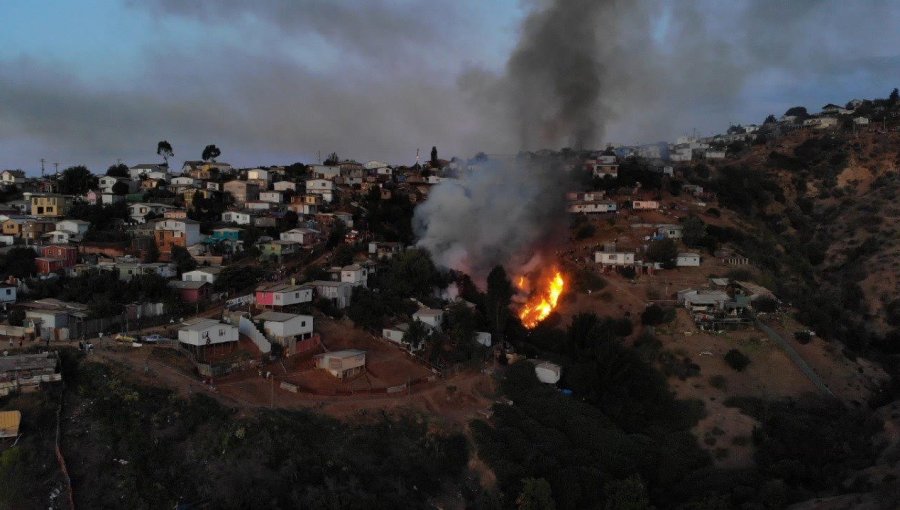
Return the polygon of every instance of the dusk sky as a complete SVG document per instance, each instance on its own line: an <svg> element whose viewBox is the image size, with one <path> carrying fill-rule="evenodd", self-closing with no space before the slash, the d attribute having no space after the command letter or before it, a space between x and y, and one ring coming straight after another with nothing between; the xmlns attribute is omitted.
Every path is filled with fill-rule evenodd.
<svg viewBox="0 0 900 510"><path fill-rule="evenodd" d="M21 168L34 175L40 170L39 158L65 166L84 163L99 174L118 158L129 164L157 161L156 143L165 138L174 146L176 163L198 158L205 144L215 143L223 151L220 160L241 166L315 162L317 151L358 159L411 164L419 147L425 155L436 144L442 157L469 157L476 152L511 153L523 147L518 135L521 116L510 114L507 61L518 46L524 19L552 2L538 1L325 0L268 2L147 0L5 1L0 1L0 168ZM596 144L652 142L697 131L703 134L722 131L731 123L760 123L769 112L778 115L797 103L816 111L826 103L885 96L900 83L900 7L894 2L669 2L650 0L641 2L608 2L599 15L604 19L597 52L602 71ZM549 148L563 146L554 139Z"/></svg>

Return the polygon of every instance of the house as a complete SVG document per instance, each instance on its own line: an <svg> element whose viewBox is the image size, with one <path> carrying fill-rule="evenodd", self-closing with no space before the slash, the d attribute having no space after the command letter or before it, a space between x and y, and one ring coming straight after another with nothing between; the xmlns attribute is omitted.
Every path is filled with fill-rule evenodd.
<svg viewBox="0 0 900 510"><path fill-rule="evenodd" d="M172 249L176 246L186 248L202 241L198 222L190 219L164 219L157 222L154 227L154 239L161 257L164 260L170 260Z"/></svg>
<svg viewBox="0 0 900 510"><path fill-rule="evenodd" d="M853 118L853 121L855 125L868 125L870 122L869 118L861 116Z"/></svg>
<svg viewBox="0 0 900 510"><path fill-rule="evenodd" d="M47 275L60 272L64 270L63 261L60 259L45 257L37 257L35 260L35 266L38 274Z"/></svg>
<svg viewBox="0 0 900 510"><path fill-rule="evenodd" d="M100 203L104 205L111 205L117 203L126 201L126 196L113 193L101 193L100 198Z"/></svg>
<svg viewBox="0 0 900 510"><path fill-rule="evenodd" d="M223 267L203 267L190 271L189 271L182 274L182 281L203 281L212 284L214 284L219 275L223 271Z"/></svg>
<svg viewBox="0 0 900 510"><path fill-rule="evenodd" d="M701 258L699 254L687 252L688 253L678 253L676 259L676 267L696 267L700 266Z"/></svg>
<svg viewBox="0 0 900 510"><path fill-rule="evenodd" d="M232 325L223 323L214 319L202 318L198 318L183 322L184 326L179 329L178 334L178 339L180 343L196 352L201 348L212 346L224 345L231 344L236 345L239 338L238 328Z"/></svg>
<svg viewBox="0 0 900 510"><path fill-rule="evenodd" d="M24 226L27 220L26 218L9 218L2 223L2 231L3 235L11 236L16 237L22 237L23 233Z"/></svg>
<svg viewBox="0 0 900 510"><path fill-rule="evenodd" d="M189 176L179 176L173 177L170 181L170 186L174 191L177 187L180 192L180 188L193 187L195 184L195 179Z"/></svg>
<svg viewBox="0 0 900 510"><path fill-rule="evenodd" d="M634 200L631 204L632 209L637 210L652 210L659 209L659 201L638 200Z"/></svg>
<svg viewBox="0 0 900 510"><path fill-rule="evenodd" d="M17 287L13 285L0 285L0 304L16 303L17 298Z"/></svg>
<svg viewBox="0 0 900 510"><path fill-rule="evenodd" d="M258 185L261 189L267 187L270 179L270 174L267 170L263 169L256 168L248 170L246 175L247 181L251 181Z"/></svg>
<svg viewBox="0 0 900 510"><path fill-rule="evenodd" d="M103 176L98 179L98 186L101 193L114 193L114 188L116 184L123 183L126 187L127 192L135 192L140 184L125 177Z"/></svg>
<svg viewBox="0 0 900 510"><path fill-rule="evenodd" d="M657 235L663 237L671 239L679 239L683 238L683 228L681 225L673 224L661 224L657 226Z"/></svg>
<svg viewBox="0 0 900 510"><path fill-rule="evenodd" d="M475 338L477 343L483 346L487 347L491 347L492 343L492 337L491 333L487 332L482 332L478 331L480 332L476 332L476 336Z"/></svg>
<svg viewBox="0 0 900 510"><path fill-rule="evenodd" d="M142 175L147 175L153 172L161 172L166 173L168 169L167 165L153 164L138 164L129 168L129 178L134 181L140 180Z"/></svg>
<svg viewBox="0 0 900 510"><path fill-rule="evenodd" d="M398 242L370 242L368 246L369 255L374 255L378 260L390 259L402 252L402 244Z"/></svg>
<svg viewBox="0 0 900 510"><path fill-rule="evenodd" d="M702 289L698 290L692 289L685 289L677 293L677 301L686 308L692 311L700 311L707 312L715 310L722 310L726 302L730 300L729 296L725 291Z"/></svg>
<svg viewBox="0 0 900 510"><path fill-rule="evenodd" d="M706 159L726 159L726 151L722 150L706 150L704 154Z"/></svg>
<svg viewBox="0 0 900 510"><path fill-rule="evenodd" d="M272 187L274 191L278 191L283 192L290 190L291 191L297 191L297 186L295 182L289 181L278 181L273 183Z"/></svg>
<svg viewBox="0 0 900 510"><path fill-rule="evenodd" d="M444 311L439 309L421 308L412 315L413 319L421 322L427 325L432 329L438 331L442 330L444 318Z"/></svg>
<svg viewBox="0 0 900 510"><path fill-rule="evenodd" d="M166 204L150 203L136 203L129 205L129 215L136 223L145 223L148 215L152 214L155 216L162 216L165 212L176 208L174 206Z"/></svg>
<svg viewBox="0 0 900 510"><path fill-rule="evenodd" d="M320 165L310 165L310 172L315 178L332 180L340 175L340 167L336 166Z"/></svg>
<svg viewBox="0 0 900 510"><path fill-rule="evenodd" d="M313 316L271 311L267 311L253 317L253 321L261 327L267 339L281 345L285 349L285 353L289 355L297 354L297 343L313 338Z"/></svg>
<svg viewBox="0 0 900 510"><path fill-rule="evenodd" d="M25 393L39 390L43 384L50 382L57 382L62 380L61 374L56 371L58 360L56 353L45 352L37 354L23 354L0 357L0 396L4 396L17 391ZM3 431L3 437L10 437L5 434L17 433L21 418L19 411L9 411L0 421L0 427Z"/></svg>
<svg viewBox="0 0 900 510"><path fill-rule="evenodd" d="M341 282L348 283L356 287L367 287L368 279L368 269L358 264L353 264L341 268L340 279Z"/></svg>
<svg viewBox="0 0 900 510"><path fill-rule="evenodd" d="M261 258L274 258L281 262L284 257L294 255L301 251L301 245L293 241L273 240L259 245L261 254Z"/></svg>
<svg viewBox="0 0 900 510"><path fill-rule="evenodd" d="M73 267L77 263L78 253L78 248L74 246L58 245L50 245L42 247L41 252L42 257L60 259L63 264L63 268Z"/></svg>
<svg viewBox="0 0 900 510"><path fill-rule="evenodd" d="M582 213L586 214L595 213L601 213L616 212L617 208L616 202L606 201L601 202L597 201L579 201L577 202L570 202L567 207L567 211L571 213Z"/></svg>
<svg viewBox="0 0 900 510"><path fill-rule="evenodd" d="M409 329L409 324L405 323L400 323L382 330L382 335L385 339L400 345L410 351L414 351L422 349L423 345L416 346L415 348L411 345L407 339L406 334Z"/></svg>
<svg viewBox="0 0 900 510"><path fill-rule="evenodd" d="M853 111L837 105L830 103L822 107L822 114L839 115L843 115L852 113Z"/></svg>
<svg viewBox="0 0 900 510"><path fill-rule="evenodd" d="M253 201L259 199L259 186L255 183L250 183L246 181L232 180L225 183L223 186L224 191L231 194L236 204L243 204L249 201Z"/></svg>
<svg viewBox="0 0 900 510"><path fill-rule="evenodd" d="M87 232L91 225L88 221L73 219L68 219L56 222L56 230L68 232L72 234L76 239L79 239Z"/></svg>
<svg viewBox="0 0 900 510"><path fill-rule="evenodd" d="M55 244L67 244L75 240L72 233L64 231L57 230L53 230L44 234L42 236L47 242Z"/></svg>
<svg viewBox="0 0 900 510"><path fill-rule="evenodd" d="M625 266L634 265L635 261L635 254L632 252L599 252L599 251L594 254L595 258L595 262L604 266Z"/></svg>
<svg viewBox="0 0 900 510"><path fill-rule="evenodd" d="M283 193L280 191L261 191L259 194L259 201L269 203L275 204L279 204L283 202Z"/></svg>
<svg viewBox="0 0 900 510"><path fill-rule="evenodd" d="M272 208L273 204L272 203L256 200L251 201L244 202L244 208L249 211L259 212L260 211L268 211Z"/></svg>
<svg viewBox="0 0 900 510"><path fill-rule="evenodd" d="M313 287L319 297L329 300L335 306L342 309L350 305L354 286L348 283L322 280L309 282L308 285Z"/></svg>
<svg viewBox="0 0 900 510"><path fill-rule="evenodd" d="M589 164L590 164L591 169L593 177L603 178L608 177L617 179L619 166L616 162L615 156L602 156L596 160L590 160Z"/></svg>
<svg viewBox="0 0 900 510"><path fill-rule="evenodd" d="M366 356L365 351L352 349L350 350L343 350L324 353L315 356L316 367L327 370L332 376L342 380L351 378L356 376L365 370Z"/></svg>
<svg viewBox="0 0 900 510"><path fill-rule="evenodd" d="M253 222L253 217L249 213L237 211L226 211L222 213L222 222L229 223L234 223L240 225L251 225Z"/></svg>
<svg viewBox="0 0 900 510"><path fill-rule="evenodd" d="M215 228L212 232L211 238L216 240L223 241L240 241L243 230L244 229L232 227Z"/></svg>
<svg viewBox="0 0 900 510"><path fill-rule="evenodd" d="M176 290L182 302L188 304L196 303L208 299L212 291L212 285L205 281L187 281L173 280L168 282L168 286Z"/></svg>
<svg viewBox="0 0 900 510"><path fill-rule="evenodd" d="M256 304L262 306L282 307L311 302L313 298L313 287L306 285L301 285L278 283L272 284L265 284L258 287L255 292Z"/></svg>
<svg viewBox="0 0 900 510"><path fill-rule="evenodd" d="M304 246L309 246L315 244L319 238L319 232L315 230L306 228L296 228L280 233L280 239L284 241L292 241Z"/></svg>
<svg viewBox="0 0 900 510"><path fill-rule="evenodd" d="M18 185L23 184L26 180L25 172L22 170L4 170L0 175L0 184L7 186Z"/></svg>
<svg viewBox="0 0 900 510"><path fill-rule="evenodd" d="M38 241L47 233L55 230L55 221L48 219L28 219L22 224L21 237L30 243L34 243Z"/></svg>
<svg viewBox="0 0 900 510"><path fill-rule="evenodd" d="M31 194L31 215L39 217L58 217L65 216L71 207L72 203L72 197L60 194L46 193Z"/></svg>
<svg viewBox="0 0 900 510"><path fill-rule="evenodd" d="M323 201L327 203L333 202L335 189L334 182L326 179L311 179L306 182L306 192L309 194L321 195Z"/></svg>

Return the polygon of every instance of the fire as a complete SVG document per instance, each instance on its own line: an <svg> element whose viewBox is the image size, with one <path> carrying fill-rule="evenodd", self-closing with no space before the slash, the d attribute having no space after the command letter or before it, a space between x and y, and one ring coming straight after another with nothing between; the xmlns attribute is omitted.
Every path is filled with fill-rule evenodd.
<svg viewBox="0 0 900 510"><path fill-rule="evenodd" d="M521 292L528 293L527 299L519 309L518 314L524 326L529 329L533 329L553 311L557 306L559 298L564 290L566 283L562 273L554 267L548 276L539 280L537 289L530 291L526 276L520 276L517 281L517 286Z"/></svg>

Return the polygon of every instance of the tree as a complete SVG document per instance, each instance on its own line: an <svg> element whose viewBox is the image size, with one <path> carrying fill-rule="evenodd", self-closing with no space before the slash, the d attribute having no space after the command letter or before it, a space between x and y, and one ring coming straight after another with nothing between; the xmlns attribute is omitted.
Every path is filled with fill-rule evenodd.
<svg viewBox="0 0 900 510"><path fill-rule="evenodd" d="M786 116L794 116L802 119L808 117L809 115L806 108L802 106L796 106L788 109L785 113Z"/></svg>
<svg viewBox="0 0 900 510"><path fill-rule="evenodd" d="M412 350L418 350L430 335L430 328L422 322L417 320L414 320L409 323L409 327L403 337L403 341L409 344Z"/></svg>
<svg viewBox="0 0 900 510"><path fill-rule="evenodd" d="M116 177L129 177L129 170L126 164L119 163L118 164L112 165L107 169L106 174L107 176Z"/></svg>
<svg viewBox="0 0 900 510"><path fill-rule="evenodd" d="M740 351L736 349L731 349L726 353L725 357L725 361L735 370L740 372L744 370L750 363L750 359Z"/></svg>
<svg viewBox="0 0 900 510"><path fill-rule="evenodd" d="M14 247L4 255L2 267L2 274L11 275L20 278L24 278L32 276L36 271L35 259L37 255L32 248L24 247Z"/></svg>
<svg viewBox="0 0 900 510"><path fill-rule="evenodd" d="M765 124L772 124L777 123L777 119L774 115L770 114L765 118L764 123Z"/></svg>
<svg viewBox="0 0 900 510"><path fill-rule="evenodd" d="M330 153L324 162L324 165L329 166L336 166L339 164L340 160L338 154L335 152Z"/></svg>
<svg viewBox="0 0 900 510"><path fill-rule="evenodd" d="M900 102L900 91L898 91L898 88L894 88L891 92L888 98L889 102L893 105L898 103L899 100Z"/></svg>
<svg viewBox="0 0 900 510"><path fill-rule="evenodd" d="M511 299L514 294L514 290L511 282L505 270L502 266L498 265L493 268L489 274L487 280L487 292L485 298L485 305L488 321L498 341L503 341L503 334L510 314L509 307Z"/></svg>
<svg viewBox="0 0 900 510"><path fill-rule="evenodd" d="M549 483L546 479L542 478L537 479L533 478L527 478L522 480L522 490L516 500L516 505L519 510L555 510L555 503L552 497L551 487Z"/></svg>
<svg viewBox="0 0 900 510"><path fill-rule="evenodd" d="M8 317L8 321L11 326L22 326L26 317L25 311L20 308L14 308L9 312Z"/></svg>
<svg viewBox="0 0 900 510"><path fill-rule="evenodd" d="M150 263L154 263L158 261L160 254L159 250L155 242L151 242L153 243L149 243L149 246L146 258L145 257L145 262Z"/></svg>
<svg viewBox="0 0 900 510"><path fill-rule="evenodd" d="M57 182L59 192L64 194L77 195L82 195L97 187L98 183L97 177L86 167L82 165L66 168L60 176Z"/></svg>
<svg viewBox="0 0 900 510"><path fill-rule="evenodd" d="M690 216L683 222L683 240L686 245L692 247L700 246L704 241L707 235L705 223L700 219L694 216Z"/></svg>
<svg viewBox="0 0 900 510"><path fill-rule="evenodd" d="M648 257L651 261L661 263L665 269L670 269L675 267L678 251L675 243L672 239L666 238L665 239L657 240L651 242L647 253Z"/></svg>
<svg viewBox="0 0 900 510"><path fill-rule="evenodd" d="M165 162L166 166L168 166L168 158L175 156L171 145L167 140L163 140L158 142L157 149L157 154L163 157Z"/></svg>
<svg viewBox="0 0 900 510"><path fill-rule="evenodd" d="M605 510L647 510L651 508L644 484L639 475L633 475L622 480L617 480L607 483L604 488L606 493L606 497Z"/></svg>
<svg viewBox="0 0 900 510"><path fill-rule="evenodd" d="M130 189L129 185L124 182L119 181L114 184L111 189L114 195L127 195Z"/></svg>
<svg viewBox="0 0 900 510"><path fill-rule="evenodd" d="M431 157L430 161L431 165L433 168L437 168L439 166L438 163L438 155L437 151L436 146L433 146L431 152Z"/></svg>
<svg viewBox="0 0 900 510"><path fill-rule="evenodd" d="M176 265L179 277L184 273L194 270L197 266L196 262L187 250L180 246L173 246L171 254L171 259Z"/></svg>
<svg viewBox="0 0 900 510"><path fill-rule="evenodd" d="M221 152L219 148L212 144L211 145L207 145L204 149L202 153L202 160L206 161L210 160L214 161L219 155L220 157Z"/></svg>

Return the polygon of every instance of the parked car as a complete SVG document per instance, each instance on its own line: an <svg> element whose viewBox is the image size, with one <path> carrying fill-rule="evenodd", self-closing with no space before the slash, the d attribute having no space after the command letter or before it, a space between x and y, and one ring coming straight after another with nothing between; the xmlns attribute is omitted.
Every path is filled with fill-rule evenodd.
<svg viewBox="0 0 900 510"><path fill-rule="evenodd" d="M114 340L119 342L134 343L138 342L138 339L132 336L127 335L123 334L117 334L114 339Z"/></svg>
<svg viewBox="0 0 900 510"><path fill-rule="evenodd" d="M157 334L153 334L142 337L142 341L145 343L159 343L163 338L161 335Z"/></svg>

